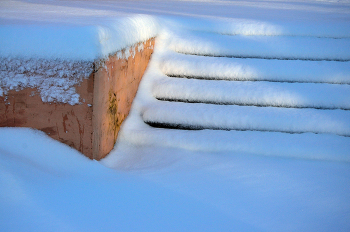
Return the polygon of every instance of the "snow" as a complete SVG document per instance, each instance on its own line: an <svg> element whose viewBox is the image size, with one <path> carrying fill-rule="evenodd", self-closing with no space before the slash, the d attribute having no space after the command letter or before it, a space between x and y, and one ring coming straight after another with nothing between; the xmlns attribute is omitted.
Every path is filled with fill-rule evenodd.
<svg viewBox="0 0 350 232"><path fill-rule="evenodd" d="M0 94L2 96L12 89L18 90L28 87L37 88L43 102L52 102L67 103L73 105L84 102L76 92L74 85L80 84L84 78L88 78L92 71L93 62L100 63L111 55L123 49L156 36L159 28L157 21L153 16L101 10L84 9L84 7L58 6L44 2L37 3L14 1L2 1L0 11L0 54L1 70L0 77L1 89ZM122 58L126 58L130 55L128 51ZM68 62L74 66L67 66ZM59 77L53 78L53 74ZM43 77L51 77L46 79Z"/></svg>
<svg viewBox="0 0 350 232"><path fill-rule="evenodd" d="M1 188L0 197L1 211L0 209L2 231L112 231L116 230L127 231L180 231L184 230L199 231L235 230L242 231L307 231L312 230L329 231L334 230L346 232L349 228L348 220L349 210L349 164L343 162L267 157L241 152L196 152L166 148L144 147L137 149L129 146L121 148L125 155L118 156L117 170L108 169L95 161L88 160L76 151L49 138L42 133L30 129L12 128L2 128L0 132L1 142L0 176ZM339 149L333 152L338 155Z"/></svg>
<svg viewBox="0 0 350 232"><path fill-rule="evenodd" d="M349 92L350 68L349 61L334 61L349 59L350 1L246 1L211 0L163 1L154 0L138 1L58 1L30 0L24 1L0 1L0 42L1 66L3 91L36 85L46 101L76 101L72 92L69 98L61 99L62 95L46 95L48 86L57 86L56 92L73 90L75 83L86 77L93 61L135 43L157 35L155 49L128 117L123 124L114 150L100 162L89 160L73 149L49 138L44 133L24 128L0 128L0 228L5 231L350 231L350 137ZM143 120L218 129L222 128L235 130L179 130L150 127ZM256 59L199 56L180 54L175 51L214 55L260 57ZM71 78L77 70L81 75L77 79ZM167 102L163 98L184 102ZM41 76L50 76L44 82ZM187 103L195 101L207 103Z"/></svg>
<svg viewBox="0 0 350 232"><path fill-rule="evenodd" d="M268 106L306 108L337 109L343 109L350 110L350 86L346 85L303 83L269 82L247 81L227 81L201 80L178 78L170 78L166 76L160 76L158 81L155 82L152 93L157 99L175 101L222 104L243 105L249 105Z"/></svg>
<svg viewBox="0 0 350 232"><path fill-rule="evenodd" d="M162 72L168 75L175 76L194 77L200 79L238 80L263 81L305 82L318 83L350 84L350 67L349 62L319 61L311 62L299 60L274 60L274 61L263 59L249 59L217 57L203 57L186 55L167 51L163 53L162 60L159 65Z"/></svg>
<svg viewBox="0 0 350 232"><path fill-rule="evenodd" d="M169 36L169 48L177 52L187 54L213 56L222 56L242 58L256 58L310 60L325 60L350 61L350 39L317 38L313 37L268 36L247 36L243 35L225 36L209 33L193 33L188 32L180 34L171 33Z"/></svg>
<svg viewBox="0 0 350 232"><path fill-rule="evenodd" d="M81 7L77 8L66 6L57 6L49 4L24 3L16 1L2 1L1 5L0 42L2 45L0 48L0 56L7 58L22 58L57 59L83 61L92 61L103 58L122 49L146 40L157 35L158 28L156 19L152 16L121 13L108 11L102 11L85 9Z"/></svg>
<svg viewBox="0 0 350 232"><path fill-rule="evenodd" d="M304 133L298 134L271 132L249 131L204 130L202 131L191 130L187 131L183 130L163 129L161 134L159 129L138 126L138 130L123 131L120 138L120 142L117 147L118 155L110 155L102 162L108 166L122 168L129 167L133 169L143 165L152 165L153 157L151 153L144 157L141 153L137 155L133 153L140 150L139 145L146 149L147 147L161 149L167 148L180 149L184 151L196 152L205 154L225 152L230 156L234 156L238 154L246 154L262 156L280 157L290 159L334 161L349 162L349 138L330 134L323 134L319 135L311 133ZM174 162L177 161L177 156L182 152L169 152L155 157L155 161L160 162L169 159L173 156ZM126 148L132 151L124 151ZM220 156L216 158L220 161Z"/></svg>
<svg viewBox="0 0 350 232"><path fill-rule="evenodd" d="M265 36L298 36L313 37L336 38L350 38L350 27L347 23L338 22L334 24L327 22L322 22L322 24L313 24L309 22L304 22L303 25L292 21L290 22L284 22L272 20L266 21L266 18L262 21L243 18L210 17L210 19L204 19L188 18L184 17L180 18L172 17L163 18L171 27L202 32L208 32L226 35Z"/></svg>
<svg viewBox="0 0 350 232"><path fill-rule="evenodd" d="M51 139L39 132L28 129L18 129L2 128L0 135L1 139L0 180L1 187L0 198L1 208L0 212L1 218L0 222L2 231L94 231L98 230L107 231L119 230L124 231L162 230L169 227L169 231L177 231L182 228L205 229L208 225L215 229L217 221L223 223L216 228L237 227L226 215L213 207L202 203L187 196L183 196L151 180L145 180L142 176L109 169L96 162L88 159L69 147ZM194 215L193 220L187 220L186 216ZM207 209L216 213L213 215L208 214ZM206 217L206 224L200 221Z"/></svg>
<svg viewBox="0 0 350 232"><path fill-rule="evenodd" d="M142 118L145 122L154 122L173 125L183 125L190 128L224 129L251 130L274 131L278 131L294 133L310 132L317 133L332 133L345 136L350 136L350 112L342 110L328 110L306 109L283 108L261 107L239 106L229 106L213 105L209 104L205 105L201 104L189 104L177 102L169 103L165 102L161 102L156 105L150 105L143 111Z"/></svg>

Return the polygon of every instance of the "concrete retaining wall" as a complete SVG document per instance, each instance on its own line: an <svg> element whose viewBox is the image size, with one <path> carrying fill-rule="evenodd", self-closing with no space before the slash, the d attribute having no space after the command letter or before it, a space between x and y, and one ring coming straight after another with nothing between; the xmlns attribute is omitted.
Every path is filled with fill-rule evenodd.
<svg viewBox="0 0 350 232"><path fill-rule="evenodd" d="M18 91L14 90L8 91L6 95L0 97L0 127L29 127L41 130L51 137L78 150L91 159L100 159L106 156L113 148L116 141L121 124L128 115L140 81L147 66L153 50L154 44L154 37L145 42L137 44L112 56L107 60L94 65L95 69L88 79L84 79L79 85L75 86L77 92L84 101L80 104L73 105L61 103L47 103L43 102L38 94L32 94L38 91L33 88L27 88Z"/></svg>

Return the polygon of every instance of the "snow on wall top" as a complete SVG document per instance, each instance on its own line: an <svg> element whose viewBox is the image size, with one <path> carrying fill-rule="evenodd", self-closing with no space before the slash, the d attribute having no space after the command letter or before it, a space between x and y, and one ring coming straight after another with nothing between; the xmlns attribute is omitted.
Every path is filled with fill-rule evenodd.
<svg viewBox="0 0 350 232"><path fill-rule="evenodd" d="M93 61L93 60L106 57L110 54L139 42L144 41L156 35L158 31L157 21L151 16L136 14L130 14L113 11L90 9L85 9L81 7L67 6L56 6L54 2L45 4L39 3L30 3L15 1L1 1L0 6L0 57L13 58L26 58L55 59Z"/></svg>
<svg viewBox="0 0 350 232"><path fill-rule="evenodd" d="M158 25L155 18L147 15L124 13L113 11L83 8L83 5L75 6L71 1L60 7L57 1L43 1L31 2L6 0L0 2L0 97L10 90L18 90L29 87L34 88L39 92L43 102L58 102L67 103L72 105L81 103L81 99L74 86L80 83L84 78L88 78L93 70L93 62L100 59L104 60L109 55L155 36L158 32Z"/></svg>

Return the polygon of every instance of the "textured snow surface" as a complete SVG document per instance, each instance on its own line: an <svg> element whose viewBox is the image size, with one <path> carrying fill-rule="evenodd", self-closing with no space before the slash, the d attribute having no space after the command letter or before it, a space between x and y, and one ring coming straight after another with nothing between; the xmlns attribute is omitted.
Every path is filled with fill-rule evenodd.
<svg viewBox="0 0 350 232"><path fill-rule="evenodd" d="M82 101L78 93L76 93L75 86L81 83L84 78L88 78L93 71L93 62L56 60L36 59L23 60L23 59L0 59L0 96L6 95L9 90L20 90L26 88L36 88L40 95L43 102L54 102L67 103L72 105L77 104Z"/></svg>

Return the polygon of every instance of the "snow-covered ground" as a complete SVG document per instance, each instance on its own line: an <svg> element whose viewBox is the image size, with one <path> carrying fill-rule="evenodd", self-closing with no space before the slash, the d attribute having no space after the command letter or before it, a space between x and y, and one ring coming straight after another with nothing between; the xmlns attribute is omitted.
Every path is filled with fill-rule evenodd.
<svg viewBox="0 0 350 232"><path fill-rule="evenodd" d="M2 1L0 7L0 55L12 61L22 57L40 59L52 58L80 62L82 57L87 57L84 62L106 55L137 41L157 35L155 50L134 102L131 113L123 125L114 150L101 162L88 160L76 151L49 138L40 132L21 128L0 128L0 226L2 231L350 231L350 225L350 89L350 1L290 1L278 0L256 1L201 0L183 1L58 1L35 0L31 1ZM172 128L206 130L177 130Z"/></svg>

